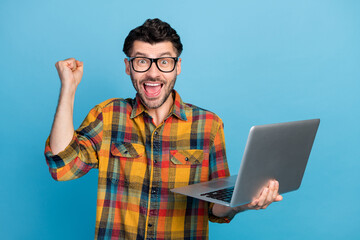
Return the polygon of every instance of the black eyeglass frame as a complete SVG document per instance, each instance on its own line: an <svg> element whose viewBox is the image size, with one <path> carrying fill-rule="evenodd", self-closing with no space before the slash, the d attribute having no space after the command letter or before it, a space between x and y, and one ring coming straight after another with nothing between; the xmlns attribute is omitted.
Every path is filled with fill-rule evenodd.
<svg viewBox="0 0 360 240"><path fill-rule="evenodd" d="M149 70L154 62L159 71L166 73L170 73L170 72L174 71L175 68L178 61L178 57L163 57L157 58L139 57L128 57L128 61L131 63L132 69L136 72L143 73ZM137 58L142 58L150 60L151 62L148 69L141 71L135 70L133 63L133 60ZM166 71L160 69L158 65L158 60L160 59L164 59L166 58L170 58L174 60L174 65L172 70Z"/></svg>

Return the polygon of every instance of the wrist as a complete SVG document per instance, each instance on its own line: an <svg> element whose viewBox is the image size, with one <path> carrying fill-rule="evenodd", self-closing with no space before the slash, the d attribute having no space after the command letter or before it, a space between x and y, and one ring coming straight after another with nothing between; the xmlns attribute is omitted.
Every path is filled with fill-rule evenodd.
<svg viewBox="0 0 360 240"><path fill-rule="evenodd" d="M231 219L235 217L235 215L243 211L246 211L244 210L239 210L236 208L231 208L231 209L227 215L227 218Z"/></svg>
<svg viewBox="0 0 360 240"><path fill-rule="evenodd" d="M75 96L76 88L76 86L72 85L66 85L62 84L61 86L60 93L61 95L74 96Z"/></svg>
<svg viewBox="0 0 360 240"><path fill-rule="evenodd" d="M59 99L59 103L62 102L66 102L72 104L74 103L75 95L76 91L76 87L66 86L62 85L60 91Z"/></svg>
<svg viewBox="0 0 360 240"><path fill-rule="evenodd" d="M249 207L248 209L247 204L244 205L243 205L236 207L232 208L232 212L231 214L235 215L239 213L243 212L247 210L249 210Z"/></svg>

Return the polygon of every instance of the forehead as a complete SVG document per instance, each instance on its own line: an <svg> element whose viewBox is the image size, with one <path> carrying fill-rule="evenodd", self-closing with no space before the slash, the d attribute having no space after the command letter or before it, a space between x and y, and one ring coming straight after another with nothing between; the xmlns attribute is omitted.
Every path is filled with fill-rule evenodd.
<svg viewBox="0 0 360 240"><path fill-rule="evenodd" d="M175 49L173 45L170 41L166 41L152 44L145 42L136 40L133 44L131 54L132 57L139 56L143 56L147 57L154 58L165 56L169 56L176 57L176 53Z"/></svg>

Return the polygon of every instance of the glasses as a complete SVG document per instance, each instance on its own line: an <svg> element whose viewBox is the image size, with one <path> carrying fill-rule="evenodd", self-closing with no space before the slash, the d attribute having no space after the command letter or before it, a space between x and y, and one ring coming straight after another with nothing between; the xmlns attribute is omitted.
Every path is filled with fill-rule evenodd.
<svg viewBox="0 0 360 240"><path fill-rule="evenodd" d="M159 70L166 73L171 72L174 70L178 59L177 57L167 57L157 58L137 57L129 57L128 59L130 62L134 71L139 72L144 72L148 71L151 67L154 61L156 65Z"/></svg>

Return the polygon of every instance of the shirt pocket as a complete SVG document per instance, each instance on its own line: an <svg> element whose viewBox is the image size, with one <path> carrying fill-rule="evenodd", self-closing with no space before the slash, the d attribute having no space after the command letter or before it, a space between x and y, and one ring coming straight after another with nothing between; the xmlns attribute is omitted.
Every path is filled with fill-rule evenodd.
<svg viewBox="0 0 360 240"><path fill-rule="evenodd" d="M191 149L187 150L170 150L170 155L169 178L169 186L174 187L179 187L200 182L202 171L202 165L204 161L205 155L203 150L199 149Z"/></svg>
<svg viewBox="0 0 360 240"><path fill-rule="evenodd" d="M120 142L112 142L110 150L111 156L108 169L107 174L108 179L110 179L112 183L121 185L128 186L130 182L136 183L139 177L144 177L146 169L146 160L145 147L141 144L136 143Z"/></svg>
<svg viewBox="0 0 360 240"><path fill-rule="evenodd" d="M142 144L132 143L122 142L124 143L116 143L116 142L111 144L111 153L113 156L129 158L134 158L141 157L144 153L145 152L145 148Z"/></svg>
<svg viewBox="0 0 360 240"><path fill-rule="evenodd" d="M204 157L204 153L203 150L196 149L192 149L190 150L171 150L170 153L170 160L174 165L179 166L197 165L201 165L203 161Z"/></svg>

